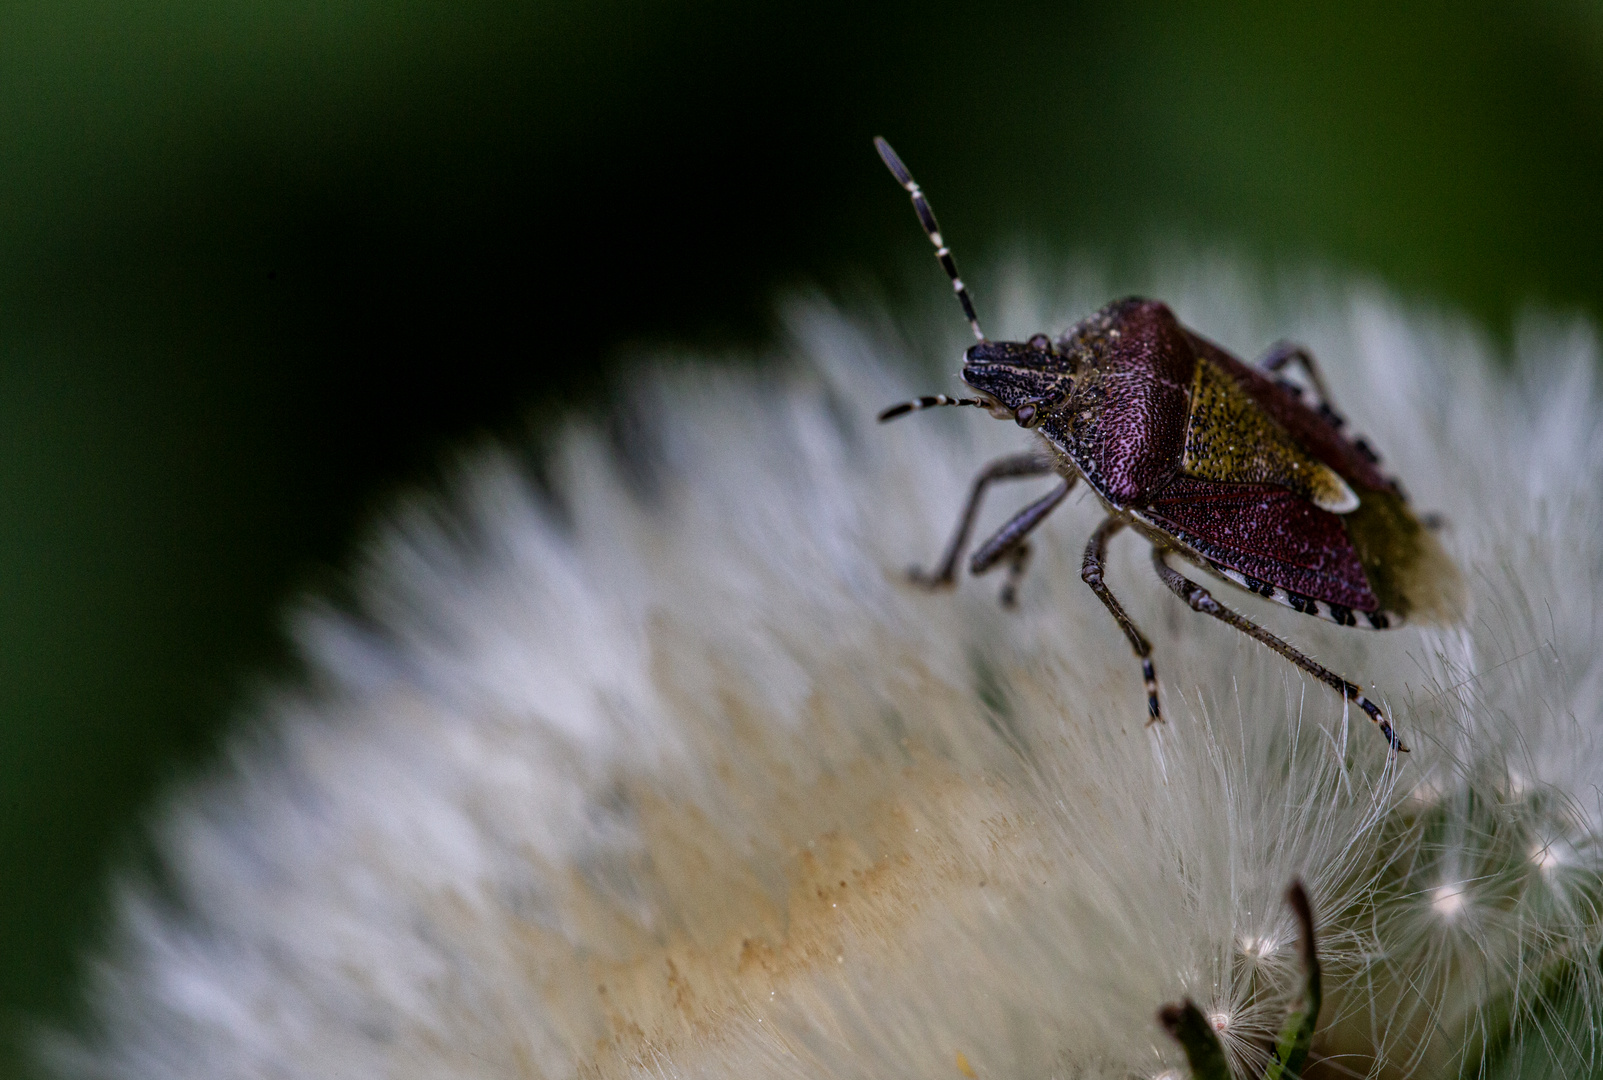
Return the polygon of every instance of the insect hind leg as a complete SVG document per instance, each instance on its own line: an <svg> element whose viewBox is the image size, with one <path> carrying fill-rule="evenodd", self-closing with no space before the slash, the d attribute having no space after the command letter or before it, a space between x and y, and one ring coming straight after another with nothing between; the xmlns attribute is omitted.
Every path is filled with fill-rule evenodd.
<svg viewBox="0 0 1603 1080"><path fill-rule="evenodd" d="M1149 724L1162 722L1155 671L1151 658L1151 646L1104 582L1105 559L1108 540L1125 526L1120 518L1110 516L1101 523L1089 539L1084 554L1081 577L1110 612L1126 636L1142 666L1143 677L1148 697Z"/></svg>
<svg viewBox="0 0 1603 1080"><path fill-rule="evenodd" d="M1323 379L1320 368L1310 351L1305 346L1283 341L1275 344L1259 359L1257 367L1266 372L1278 373L1294 362L1300 367L1308 379L1317 398L1317 410L1336 427L1343 427L1346 421L1335 411L1333 400Z"/></svg>
<svg viewBox="0 0 1603 1080"><path fill-rule="evenodd" d="M1394 750L1408 752L1408 748L1398 737L1381 709L1362 694L1358 686L1324 667L1282 639L1214 599L1208 590L1173 569L1165 561L1170 550L1154 544L1151 555L1155 570L1166 586L1195 611L1212 616L1257 640L1303 670L1326 684L1362 709L1378 727Z"/></svg>
<svg viewBox="0 0 1603 1080"><path fill-rule="evenodd" d="M916 567L909 569L908 576L911 581L931 589L948 588L955 584L957 566L969 539L981 500L987 487L994 481L1003 479L1024 478L1046 475L1055 470L1052 461L1040 453L1026 453L1001 458L988 463L974 479L968 498L960 515L957 526L937 567L929 573Z"/></svg>

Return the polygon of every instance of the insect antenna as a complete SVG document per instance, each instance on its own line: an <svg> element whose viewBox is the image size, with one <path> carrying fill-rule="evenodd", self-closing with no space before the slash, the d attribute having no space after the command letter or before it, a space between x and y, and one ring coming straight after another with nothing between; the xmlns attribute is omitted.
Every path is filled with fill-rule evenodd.
<svg viewBox="0 0 1603 1080"><path fill-rule="evenodd" d="M948 275L968 321L977 339L982 342L986 339L979 325L971 299L959 274L949 248L945 244L936 219L921 189L890 145L882 137L876 137L873 142L880 157L897 181L908 191L920 222L936 249L936 257Z"/></svg>
<svg viewBox="0 0 1603 1080"><path fill-rule="evenodd" d="M943 394L922 397L894 405L882 411L878 416L878 421L883 422L924 409L945 406L960 406L987 407L988 403L977 398L953 398Z"/></svg>

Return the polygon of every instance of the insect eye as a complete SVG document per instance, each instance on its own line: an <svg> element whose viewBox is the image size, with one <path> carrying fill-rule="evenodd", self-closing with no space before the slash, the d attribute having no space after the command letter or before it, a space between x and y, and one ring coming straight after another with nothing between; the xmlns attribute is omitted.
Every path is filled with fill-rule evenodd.
<svg viewBox="0 0 1603 1080"><path fill-rule="evenodd" d="M1051 345L1049 337L1039 332L1028 339L1028 344L1031 349L1043 352L1050 351Z"/></svg>
<svg viewBox="0 0 1603 1080"><path fill-rule="evenodd" d="M1052 402L1046 398L1034 398L1023 403L1014 410L1013 417L1020 427L1028 428L1032 427L1042 419L1042 409L1051 407Z"/></svg>
<svg viewBox="0 0 1603 1080"><path fill-rule="evenodd" d="M1044 418L1044 412L1055 408L1062 403L1062 397L1055 395L1034 397L1025 401L1013 409L1013 417L1020 427L1032 428Z"/></svg>

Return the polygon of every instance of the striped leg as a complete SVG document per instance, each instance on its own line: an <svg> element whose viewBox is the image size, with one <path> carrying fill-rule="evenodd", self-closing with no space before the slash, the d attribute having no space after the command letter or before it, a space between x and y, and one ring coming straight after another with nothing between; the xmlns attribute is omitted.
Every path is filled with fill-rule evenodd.
<svg viewBox="0 0 1603 1080"><path fill-rule="evenodd" d="M1261 642L1297 666L1334 689L1359 707L1375 722L1394 750L1408 752L1408 747L1401 742L1380 708L1363 696L1359 687L1319 664L1280 638L1215 600L1207 590L1174 570L1166 562L1167 550L1154 545L1152 555L1154 568L1167 587L1183 600L1195 611L1212 616Z"/></svg>
<svg viewBox="0 0 1603 1080"><path fill-rule="evenodd" d="M1297 363L1307 375L1322 403L1329 406L1331 399L1316 362L1307 348L1290 342L1283 341L1275 344L1259 359L1258 366L1266 372L1277 373L1292 362Z"/></svg>
<svg viewBox="0 0 1603 1080"><path fill-rule="evenodd" d="M1018 581L1022 578L1029 557L1028 534L1060 504L1073 488L1078 478L1070 475L1059 487L1027 506L1013 517L976 551L970 562L970 572L977 576L985 573L1004 557L1010 557L1009 573L1001 592L1001 603L1008 608L1015 606Z"/></svg>
<svg viewBox="0 0 1603 1080"><path fill-rule="evenodd" d="M1150 658L1151 646L1104 583L1105 558L1108 540L1124 527L1125 522L1115 517L1109 517L1100 524L1086 544L1081 577L1112 614L1125 634L1142 666L1143 677L1147 691L1149 715L1148 724L1162 722L1154 667Z"/></svg>
<svg viewBox="0 0 1603 1080"><path fill-rule="evenodd" d="M1051 473L1054 468L1052 460L1037 453L1028 453L1001 458L990 463L976 476L956 529L937 568L932 573L912 568L908 575L911 580L932 589L951 587L955 583L957 565L968 542L975 518L986 487L994 480L1040 476Z"/></svg>
<svg viewBox="0 0 1603 1080"><path fill-rule="evenodd" d="M1342 428L1346 420L1335 411L1331 397L1321 375L1319 368L1311 353L1303 346L1284 341L1275 344L1258 360L1258 367L1266 372L1277 373L1293 362L1297 363L1307 376L1318 399L1317 410L1333 427Z"/></svg>

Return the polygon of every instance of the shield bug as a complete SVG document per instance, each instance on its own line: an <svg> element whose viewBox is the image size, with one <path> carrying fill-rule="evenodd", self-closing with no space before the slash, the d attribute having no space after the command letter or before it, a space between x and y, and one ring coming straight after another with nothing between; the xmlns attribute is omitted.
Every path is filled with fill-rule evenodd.
<svg viewBox="0 0 1603 1080"><path fill-rule="evenodd" d="M977 548L967 564L975 576L1006 563L1003 605L1012 606L1030 554L1028 537L1083 477L1108 512L1085 548L1081 576L1117 622L1142 665L1150 723L1162 720L1150 645L1103 579L1109 539L1128 526L1150 541L1153 567L1162 583L1190 606L1258 640L1363 709L1395 749L1406 750L1381 709L1354 684L1221 602L1170 564L1175 556L1270 601L1345 626L1387 630L1410 618L1446 617L1456 606L1457 571L1367 442L1351 433L1330 402L1314 358L1301 346L1277 344L1253 367L1180 324L1164 303L1135 297L1111 303L1055 338L1039 333L1022 343L987 340L925 196L888 143L875 139L882 160L906 190L978 341L964 353L962 375L975 397L926 396L882 411L882 421L934 406L974 406L1036 433L1034 449L991 462L977 475L944 556L932 571L912 571L912 579L930 588L952 587L985 489L995 480L1056 474L1062 480L1051 492L1022 509ZM1292 364L1303 370L1307 387L1282 377Z"/></svg>

